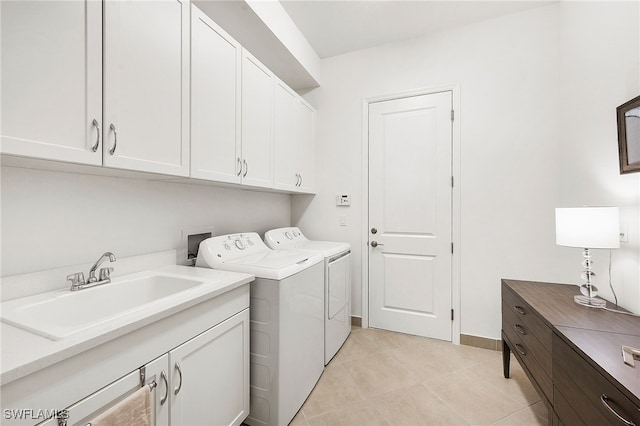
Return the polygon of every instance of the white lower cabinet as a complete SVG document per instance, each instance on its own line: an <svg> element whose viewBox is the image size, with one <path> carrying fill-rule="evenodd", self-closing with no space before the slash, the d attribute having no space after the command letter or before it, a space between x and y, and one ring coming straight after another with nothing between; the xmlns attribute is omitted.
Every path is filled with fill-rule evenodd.
<svg viewBox="0 0 640 426"><path fill-rule="evenodd" d="M135 370L100 390L65 409L66 413L66 421L68 425L87 425L97 416L126 398L141 388L141 379L140 370ZM145 376L145 384L156 383L151 392L151 425L167 425L169 417L169 405L166 396L169 390L166 378L169 355L165 354L144 366ZM58 426L63 416L60 412L57 418L52 418L40 424L42 426Z"/></svg>
<svg viewBox="0 0 640 426"><path fill-rule="evenodd" d="M170 424L175 425L239 425L249 415L249 312L246 310L240 314L190 340L169 353L169 358L172 371L171 376L170 403Z"/></svg>
<svg viewBox="0 0 640 426"><path fill-rule="evenodd" d="M141 371L145 372L144 385L156 383L151 392L151 425L240 425L249 413L249 309L245 310L195 337L142 367L130 373L65 409L68 415L67 425L87 425L95 417L137 391L141 386ZM40 424L50 426L58 425L58 419L52 418Z"/></svg>
<svg viewBox="0 0 640 426"><path fill-rule="evenodd" d="M94 418L141 388L141 371L144 371L144 385L156 382L151 391L152 425L240 425L249 413L249 326L249 287L248 283L220 295L41 369L19 379L3 384L0 389L1 425L44 425L51 426L60 424L85 426ZM59 422L54 413L68 411L67 423Z"/></svg>

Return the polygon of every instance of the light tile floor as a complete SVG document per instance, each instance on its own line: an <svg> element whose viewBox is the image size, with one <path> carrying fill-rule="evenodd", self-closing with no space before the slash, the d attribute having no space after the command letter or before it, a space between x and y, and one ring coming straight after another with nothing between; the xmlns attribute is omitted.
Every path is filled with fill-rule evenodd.
<svg viewBox="0 0 640 426"><path fill-rule="evenodd" d="M547 410L515 359L511 360L511 379L504 379L502 373L502 360L499 352L465 346L457 346L450 343L392 332L354 327L351 334L339 352L325 369L322 376L303 406L291 423L292 426L340 425L511 425L516 426L547 425Z"/></svg>

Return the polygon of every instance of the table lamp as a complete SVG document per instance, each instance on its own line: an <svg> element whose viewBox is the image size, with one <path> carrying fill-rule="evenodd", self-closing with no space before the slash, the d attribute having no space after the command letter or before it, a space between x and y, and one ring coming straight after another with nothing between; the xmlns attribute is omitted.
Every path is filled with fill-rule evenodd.
<svg viewBox="0 0 640 426"><path fill-rule="evenodd" d="M604 307L607 303L602 299L596 299L597 287L592 283L592 279L596 274L590 270L593 264L590 249L610 249L619 247L619 211L617 207L580 207L576 208L556 208L555 214L556 222L556 245L582 248L584 260L582 264L585 269L581 276L584 282L580 287L581 295L574 296L574 301L579 304L591 307Z"/></svg>

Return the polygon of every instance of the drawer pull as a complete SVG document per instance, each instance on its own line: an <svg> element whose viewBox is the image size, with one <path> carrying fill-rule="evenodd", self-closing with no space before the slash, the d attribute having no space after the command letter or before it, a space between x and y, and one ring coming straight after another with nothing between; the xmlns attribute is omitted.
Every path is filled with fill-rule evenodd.
<svg viewBox="0 0 640 426"><path fill-rule="evenodd" d="M633 422L626 419L616 412L609 404L609 398L604 394L602 394L600 398L603 404L619 421L628 426L637 426Z"/></svg>
<svg viewBox="0 0 640 426"><path fill-rule="evenodd" d="M519 344L515 344L515 348L517 352L521 354L522 356L526 356L526 352L524 346L523 346Z"/></svg>
<svg viewBox="0 0 640 426"><path fill-rule="evenodd" d="M515 311L521 315L526 315L526 313L524 309L520 306L517 305L513 307L515 308L513 309L517 310Z"/></svg>
<svg viewBox="0 0 640 426"><path fill-rule="evenodd" d="M518 333L522 335L526 335L527 334L525 330L522 326L518 324L514 324L514 328Z"/></svg>

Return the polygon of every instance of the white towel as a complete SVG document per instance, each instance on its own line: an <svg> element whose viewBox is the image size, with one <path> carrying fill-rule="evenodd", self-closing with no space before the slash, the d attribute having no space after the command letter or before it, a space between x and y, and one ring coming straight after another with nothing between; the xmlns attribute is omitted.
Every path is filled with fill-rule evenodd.
<svg viewBox="0 0 640 426"><path fill-rule="evenodd" d="M111 408L99 415L90 422L91 426L119 426L124 425L147 426L151 426L150 391L149 385L143 387Z"/></svg>

